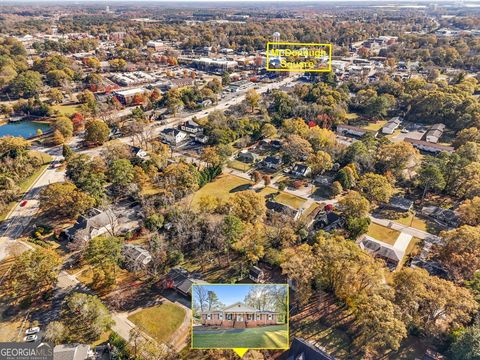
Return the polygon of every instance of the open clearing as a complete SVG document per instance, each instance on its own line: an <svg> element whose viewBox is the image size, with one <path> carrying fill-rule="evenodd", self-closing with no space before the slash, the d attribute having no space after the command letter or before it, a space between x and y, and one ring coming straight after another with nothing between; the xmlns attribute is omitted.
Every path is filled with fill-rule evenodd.
<svg viewBox="0 0 480 360"><path fill-rule="evenodd" d="M185 310L181 307L172 303L166 302L165 303L138 311L128 317L128 319L138 326L141 330L160 343L167 341L183 322L186 315Z"/></svg>

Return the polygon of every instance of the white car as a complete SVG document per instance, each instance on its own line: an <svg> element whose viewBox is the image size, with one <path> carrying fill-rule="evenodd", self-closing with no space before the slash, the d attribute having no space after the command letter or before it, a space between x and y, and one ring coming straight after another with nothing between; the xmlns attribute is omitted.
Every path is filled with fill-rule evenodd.
<svg viewBox="0 0 480 360"><path fill-rule="evenodd" d="M25 333L27 335L32 335L37 333L40 332L40 328L38 327L33 327L28 329L27 329Z"/></svg>
<svg viewBox="0 0 480 360"><path fill-rule="evenodd" d="M34 334L33 335L29 335L24 337L24 341L27 342L33 342L37 340L38 338L38 336Z"/></svg>

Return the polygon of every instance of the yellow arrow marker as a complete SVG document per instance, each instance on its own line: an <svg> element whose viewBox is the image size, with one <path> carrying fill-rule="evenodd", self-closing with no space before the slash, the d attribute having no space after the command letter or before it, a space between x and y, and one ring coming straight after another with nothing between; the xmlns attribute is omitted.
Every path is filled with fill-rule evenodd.
<svg viewBox="0 0 480 360"><path fill-rule="evenodd" d="M247 348L235 348L232 350L240 356L240 358L242 358L249 349Z"/></svg>

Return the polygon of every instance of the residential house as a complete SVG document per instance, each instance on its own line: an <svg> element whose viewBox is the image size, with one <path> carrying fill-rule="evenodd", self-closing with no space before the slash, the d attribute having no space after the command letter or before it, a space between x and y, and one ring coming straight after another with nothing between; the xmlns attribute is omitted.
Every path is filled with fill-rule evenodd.
<svg viewBox="0 0 480 360"><path fill-rule="evenodd" d="M426 141L429 142L433 143L437 143L443 134L446 125L439 123L437 124L432 125L428 132L426 134Z"/></svg>
<svg viewBox="0 0 480 360"><path fill-rule="evenodd" d="M188 121L183 123L180 127L181 130L187 133L195 135L195 134L199 133L203 133L203 128L201 127L195 122L191 120Z"/></svg>
<svg viewBox="0 0 480 360"><path fill-rule="evenodd" d="M266 208L271 211L279 213L284 214L292 218L296 221L300 218L302 212L299 210L287 205L277 202L273 200L267 200L266 203Z"/></svg>
<svg viewBox="0 0 480 360"><path fill-rule="evenodd" d="M306 177L311 174L311 169L309 166L302 164L299 163L295 164L290 173L294 176L301 177Z"/></svg>
<svg viewBox="0 0 480 360"><path fill-rule="evenodd" d="M83 344L61 344L55 346L53 350L53 360L80 360L95 359L95 353L91 350L89 345Z"/></svg>
<svg viewBox="0 0 480 360"><path fill-rule="evenodd" d="M247 150L242 150L237 156L237 160L245 163L249 163L250 164L255 162L258 157L258 155L251 152Z"/></svg>
<svg viewBox="0 0 480 360"><path fill-rule="evenodd" d="M143 270L147 269L148 265L152 261L152 257L150 253L145 249L137 245L131 244L125 244L122 249L122 254L124 258L124 262L127 268L131 271Z"/></svg>
<svg viewBox="0 0 480 360"><path fill-rule="evenodd" d="M133 155L138 158L142 160L144 160L148 158L148 153L144 150L139 147L133 146L131 146L131 150Z"/></svg>
<svg viewBox="0 0 480 360"><path fill-rule="evenodd" d="M412 236L405 233L401 233L396 241L394 245L389 244L376 239L365 234L366 235L361 236L357 242L361 249L367 252L373 256L381 259L385 261L388 268L394 270L398 268L402 261L405 255L405 251L412 237Z"/></svg>
<svg viewBox="0 0 480 360"><path fill-rule="evenodd" d="M406 212L410 211L413 207L414 202L401 196L393 196L390 200L388 204L383 204L383 207L386 208L398 211Z"/></svg>
<svg viewBox="0 0 480 360"><path fill-rule="evenodd" d="M454 152L454 147L438 144L426 141L419 140L410 138L405 138L404 141L411 143L415 148L428 152L435 153L446 152L450 152L448 153Z"/></svg>
<svg viewBox="0 0 480 360"><path fill-rule="evenodd" d="M72 241L88 241L95 237L99 236L105 233L111 233L118 224L117 218L113 211L109 209L103 211L92 207L86 214L79 217L74 225L68 229L63 233L67 240Z"/></svg>
<svg viewBox="0 0 480 360"><path fill-rule="evenodd" d="M388 121L386 125L383 126L382 131L383 134L393 134L395 130L399 127L402 121L401 120L399 117L394 117Z"/></svg>
<svg viewBox="0 0 480 360"><path fill-rule="evenodd" d="M166 142L172 145L177 145L186 140L188 136L186 132L177 129L171 128L167 128L161 131L161 138Z"/></svg>
<svg viewBox="0 0 480 360"><path fill-rule="evenodd" d="M335 360L335 358L313 344L305 340L300 338L294 337L289 350L285 351L280 357L279 360Z"/></svg>
<svg viewBox="0 0 480 360"><path fill-rule="evenodd" d="M263 270L256 266L252 266L249 271L249 276L248 274L249 279L250 279L256 283L263 283L265 279L265 274Z"/></svg>
<svg viewBox="0 0 480 360"><path fill-rule="evenodd" d="M424 206L421 210L421 214L427 216L440 223L447 226L453 227L457 227L459 224L459 219L457 214L454 210L446 209L436 206Z"/></svg>
<svg viewBox="0 0 480 360"><path fill-rule="evenodd" d="M329 186L333 183L334 179L334 177L333 176L325 175L319 175L315 177L313 181L316 185Z"/></svg>
<svg viewBox="0 0 480 360"><path fill-rule="evenodd" d="M191 297L191 288L193 284L205 284L208 283L200 279L200 275L195 273L190 273L182 268L174 268L169 271L166 277L164 285L165 289L172 289L183 295L187 297Z"/></svg>
<svg viewBox="0 0 480 360"><path fill-rule="evenodd" d="M322 229L326 231L331 231L345 227L345 219L336 213L332 211L320 211L316 216L314 220L314 225L313 225L315 229Z"/></svg>
<svg viewBox="0 0 480 360"><path fill-rule="evenodd" d="M206 311L201 313L201 321L203 326L220 326L226 328L248 328L262 326L275 325L279 323L279 313L271 311L259 310L239 302L238 302L219 310Z"/></svg>
<svg viewBox="0 0 480 360"><path fill-rule="evenodd" d="M368 133L372 133L375 137L378 133L369 130L354 126L342 124L337 126L336 131L338 134L343 135L351 135L359 137L361 137L367 134Z"/></svg>
<svg viewBox="0 0 480 360"><path fill-rule="evenodd" d="M262 166L269 169L274 170L278 170L281 166L283 162L281 157L279 156L272 156L268 155L270 156L265 157L262 162Z"/></svg>

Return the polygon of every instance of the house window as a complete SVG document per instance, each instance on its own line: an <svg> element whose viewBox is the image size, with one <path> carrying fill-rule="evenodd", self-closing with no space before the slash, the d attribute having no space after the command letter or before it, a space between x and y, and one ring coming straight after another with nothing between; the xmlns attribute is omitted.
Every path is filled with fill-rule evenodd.
<svg viewBox="0 0 480 360"><path fill-rule="evenodd" d="M253 320L253 314L247 314L247 320Z"/></svg>
<svg viewBox="0 0 480 360"><path fill-rule="evenodd" d="M268 320L272 320L272 316L273 318L272 314L268 314Z"/></svg>
<svg viewBox="0 0 480 360"><path fill-rule="evenodd" d="M219 320L223 320L223 314L218 314L219 318Z"/></svg>
<svg viewBox="0 0 480 360"><path fill-rule="evenodd" d="M232 314L226 314L226 320L232 320Z"/></svg>
<svg viewBox="0 0 480 360"><path fill-rule="evenodd" d="M261 314L257 314L256 316L256 320L261 320Z"/></svg>
<svg viewBox="0 0 480 360"><path fill-rule="evenodd" d="M211 320L211 314L207 314L207 320Z"/></svg>

